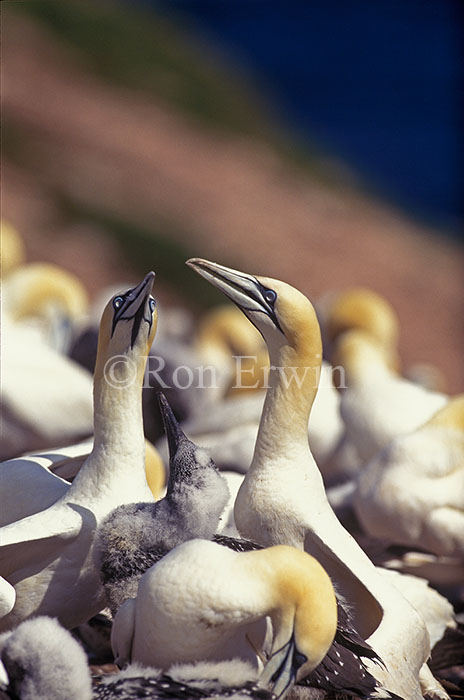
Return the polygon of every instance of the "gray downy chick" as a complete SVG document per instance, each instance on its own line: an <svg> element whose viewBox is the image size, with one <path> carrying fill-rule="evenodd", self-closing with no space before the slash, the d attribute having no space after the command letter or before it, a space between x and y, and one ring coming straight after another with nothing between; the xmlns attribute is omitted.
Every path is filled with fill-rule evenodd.
<svg viewBox="0 0 464 700"><path fill-rule="evenodd" d="M92 696L90 673L84 651L80 645L67 630L60 626L57 620L43 615L23 621L15 630L0 635L0 688L4 688L7 697L24 700L91 700Z"/></svg>
<svg viewBox="0 0 464 700"><path fill-rule="evenodd" d="M170 473L165 497L154 503L139 503L123 505L115 509L101 524L96 537L96 550L100 559L101 575L109 606L113 614L126 599L136 597L139 580L143 573L173 548L185 541L196 538L211 539L217 530L220 518L229 498L229 491L226 482L205 450L201 449L188 439L181 429L164 395L160 393L158 398L169 447L169 461Z"/></svg>

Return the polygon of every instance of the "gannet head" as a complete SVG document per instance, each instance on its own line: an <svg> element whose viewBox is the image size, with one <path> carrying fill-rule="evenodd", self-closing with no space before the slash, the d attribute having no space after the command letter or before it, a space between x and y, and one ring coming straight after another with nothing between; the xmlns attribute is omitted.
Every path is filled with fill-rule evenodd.
<svg viewBox="0 0 464 700"><path fill-rule="evenodd" d="M169 452L169 464L170 470L167 491L168 495L172 494L174 490L182 490L193 485L203 489L203 494L197 493L202 498L204 510L215 508L216 504L221 515L229 497L229 493L227 485L207 451L199 447L189 440L182 430L171 409L164 395L159 391L158 398L161 413L168 442ZM208 503L204 490L209 484L212 488L210 496L214 503Z"/></svg>
<svg viewBox="0 0 464 700"><path fill-rule="evenodd" d="M50 263L31 263L17 268L10 273L5 283L5 291L6 307L10 316L16 320L29 317L46 317L51 314L58 314L73 322L82 317L88 308L88 296L80 280L73 274L62 268Z"/></svg>
<svg viewBox="0 0 464 700"><path fill-rule="evenodd" d="M316 559L303 551L284 545L269 548L257 556L265 557L275 573L274 588L275 603L274 610L270 611L274 633L270 656L260 679L260 685L270 687L276 695L280 698L297 682L306 676L320 664L332 644L337 628L337 604L334 590L329 576Z"/></svg>
<svg viewBox="0 0 464 700"><path fill-rule="evenodd" d="M138 382L142 382L146 362L156 331L158 314L156 302L151 293L155 277L155 272L149 272L141 283L135 287L112 297L105 308L100 323L95 376L97 380L102 375L114 385L122 388L128 385L130 379L134 380L136 375Z"/></svg>
<svg viewBox="0 0 464 700"><path fill-rule="evenodd" d="M352 288L346 290L338 295L329 310L327 322L327 331L328 339L331 343L341 334L352 329L356 329L367 332L386 347L395 348L398 340L398 318L393 308L386 299L372 290L364 288Z"/></svg>
<svg viewBox="0 0 464 700"><path fill-rule="evenodd" d="M319 327L313 306L309 300L298 290L286 283L275 279L247 274L200 258L192 258L186 262L192 268L228 296L242 311L262 334L270 351L288 344L296 350L321 344Z"/></svg>

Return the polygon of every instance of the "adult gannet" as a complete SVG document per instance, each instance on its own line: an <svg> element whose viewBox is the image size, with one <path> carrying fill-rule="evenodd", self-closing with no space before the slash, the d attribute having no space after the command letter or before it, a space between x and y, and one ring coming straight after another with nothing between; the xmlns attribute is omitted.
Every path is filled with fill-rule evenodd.
<svg viewBox="0 0 464 700"><path fill-rule="evenodd" d="M211 539L217 530L220 518L229 499L229 491L225 480L220 474L208 454L188 439L181 429L163 394L159 394L159 403L170 449L169 476L166 496L157 502L124 504L110 513L100 526L96 536L95 549L101 568L101 576L109 606L114 614L125 600L136 596L138 583L143 573L175 546L187 540L196 538Z"/></svg>
<svg viewBox="0 0 464 700"><path fill-rule="evenodd" d="M447 403L448 399L445 395L430 391L401 377L389 367L385 348L367 333L357 330L351 330L340 336L336 343L335 353L337 364L344 366L347 388L343 390L340 407L341 414L344 422L346 437L357 448L362 465L396 436L416 429Z"/></svg>
<svg viewBox="0 0 464 700"><path fill-rule="evenodd" d="M330 579L320 564L312 557L291 547L281 546L258 551L238 553L206 540L192 540L178 546L148 570L140 580L137 599L125 601L115 617L112 635L113 650L119 664L132 660L165 669L175 662L186 663L199 660L240 658L257 663L256 655L247 640L251 639L256 648L262 648L263 639L258 638L256 624L269 615L272 622L272 642L268 659L259 682L281 696L297 681L318 666L332 644L337 624L336 598Z"/></svg>
<svg viewBox="0 0 464 700"><path fill-rule="evenodd" d="M67 492L70 484L91 453L93 446L93 438L70 446L23 456L0 463L0 527L44 510L53 504ZM146 439L145 444L145 470L147 482L155 500L159 498L165 483L165 470L163 460L154 446Z"/></svg>
<svg viewBox="0 0 464 700"><path fill-rule="evenodd" d="M73 627L86 620L104 607L104 593L93 557L93 540L96 527L116 506L127 502L154 500L146 481L144 467L144 441L141 406L141 389L146 360L156 329L157 315L155 300L150 295L154 278L152 271L138 286L112 298L102 315L94 387L94 445L93 450L66 493L48 509L0 529L0 574L16 589L16 600L13 610L0 620L0 629L9 629L33 614L49 614L58 618L64 626Z"/></svg>
<svg viewBox="0 0 464 700"><path fill-rule="evenodd" d="M451 400L448 404L417 430L398 436L365 465L358 478L353 503L360 522L369 535L394 543L417 547L437 555L456 557L464 561L464 394Z"/></svg>
<svg viewBox="0 0 464 700"><path fill-rule="evenodd" d="M233 300L261 332L267 343L271 363L276 369L271 374L252 463L238 494L235 506L235 521L241 535L267 546L283 543L305 549L317 557L329 574L337 588L353 608L354 623L362 638L366 640L386 665L379 667L367 662L372 675L388 690L410 700L422 699L418 673L429 675L424 665L430 652L430 642L423 619L396 589L377 572L373 564L337 519L328 502L320 472L309 448L307 433L308 417L317 391L322 352L319 326L313 306L305 296L289 285L277 280L249 275L200 259L191 259L188 264ZM446 697L438 687L435 697Z"/></svg>
<svg viewBox="0 0 464 700"><path fill-rule="evenodd" d="M0 635L0 689L4 688L8 697L17 700L91 700L92 694L90 674L85 653L80 645L67 630L63 629L56 620L45 616L40 616L23 622L14 630Z"/></svg>

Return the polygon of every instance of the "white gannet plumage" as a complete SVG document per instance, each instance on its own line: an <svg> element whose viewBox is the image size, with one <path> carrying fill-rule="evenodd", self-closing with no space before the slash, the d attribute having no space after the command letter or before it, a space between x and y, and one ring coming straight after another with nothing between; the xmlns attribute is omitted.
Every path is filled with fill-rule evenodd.
<svg viewBox="0 0 464 700"><path fill-rule="evenodd" d="M153 499L145 477L144 462L144 441L141 404L141 389L147 354L156 330L156 302L150 295L155 274L150 272L138 286L111 299L103 314L100 329L98 354L94 385L94 416L95 438L93 450L67 492L49 508L0 529L0 574L16 589L16 600L12 611L0 620L0 629L9 629L31 615L48 614L57 617L64 626L73 627L95 614L103 607L104 597L97 566L93 558L93 541L96 528L106 515L121 503Z"/></svg>
<svg viewBox="0 0 464 700"><path fill-rule="evenodd" d="M272 641L267 662L260 680L265 687L269 684L279 697L295 682L317 667L332 644L337 624L337 606L333 587L325 571L314 558L291 547L279 546L257 551L239 553L205 540L192 540L178 546L148 570L140 580L137 599L124 602L115 617L112 635L112 645L118 663L132 661L167 669L174 662L185 663L202 660L224 660L236 657L258 664L258 659L248 640L258 649L262 648L264 627L256 628L269 615L272 622Z"/></svg>
<svg viewBox="0 0 464 700"><path fill-rule="evenodd" d="M241 535L265 545L284 543L305 549L316 556L329 573L338 589L352 606L355 623L358 631L385 663L385 667L369 665L369 671L390 691L411 700L422 698L418 676L430 652L430 642L424 622L419 614L392 585L379 574L372 563L337 519L328 503L320 471L310 451L307 436L308 418L317 389L322 352L319 326L313 306L305 296L289 285L277 280L249 275L198 258L188 262L196 271L228 295L260 330L267 342L271 363L277 370L271 374L252 463L238 494L235 507L235 521Z"/></svg>
<svg viewBox="0 0 464 700"><path fill-rule="evenodd" d="M464 561L464 395L450 399L448 404L417 430L397 437L365 465L357 480L357 488L353 498L353 503L358 517L365 531L370 535L389 542L422 549L440 556L455 557Z"/></svg>
<svg viewBox="0 0 464 700"><path fill-rule="evenodd" d="M72 481L91 453L94 441L93 437L76 444L26 455L0 463L0 527L29 516L48 508L66 493ZM145 469L147 481L154 498L157 499L165 482L165 471L164 464L156 448L145 440Z"/></svg>
<svg viewBox="0 0 464 700"><path fill-rule="evenodd" d="M388 354L380 343L365 332L357 330L350 330L337 339L335 352L336 362L344 367L347 388L342 391L340 409L344 421L346 437L356 448L362 465L373 456L396 436L416 429L447 403L448 397L437 392L430 391L398 375L388 364Z"/></svg>

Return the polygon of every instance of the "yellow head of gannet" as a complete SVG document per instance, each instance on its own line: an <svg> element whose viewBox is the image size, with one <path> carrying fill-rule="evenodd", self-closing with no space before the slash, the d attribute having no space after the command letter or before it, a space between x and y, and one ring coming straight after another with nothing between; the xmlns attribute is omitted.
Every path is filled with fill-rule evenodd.
<svg viewBox="0 0 464 700"><path fill-rule="evenodd" d="M6 277L9 273L24 262L25 258L25 251L23 242L17 230L7 221L1 219L1 241L0 246L1 254L0 258L1 270L1 274L2 278Z"/></svg>
<svg viewBox="0 0 464 700"><path fill-rule="evenodd" d="M88 306L88 296L82 284L76 276L62 268L50 263L31 263L17 268L9 274L4 286L6 309L10 316L16 320L36 316L41 317L55 311L74 321L84 314Z"/></svg>
<svg viewBox="0 0 464 700"><path fill-rule="evenodd" d="M14 609L0 621L0 629L8 629L27 617L36 614L47 614L58 618L65 626L74 627L98 612L104 605L104 594L93 552L95 530L108 513L123 503L153 500L146 480L144 465L145 444L143 430L141 391L148 352L156 330L157 310L151 291L155 275L151 271L139 285L111 299L102 316L94 384L94 447L73 482L59 500L45 510L1 528L0 541L0 573L17 589Z"/></svg>
<svg viewBox="0 0 464 700"><path fill-rule="evenodd" d="M253 637L252 626L267 615L271 617L273 637L268 659L260 684L270 686L279 698L298 680L310 673L324 658L334 639L337 623L337 604L331 580L319 563L312 557L291 547L280 546L258 551L238 553L206 540L192 540L177 547L146 572L140 581L137 598L125 602L116 615L112 635L112 644L119 663L129 659L167 669L172 663L238 657L251 659L251 648L248 639L259 645L263 642Z"/></svg>
<svg viewBox="0 0 464 700"><path fill-rule="evenodd" d="M375 338L386 347L395 348L398 340L398 321L397 316L393 308L386 299L372 290L363 288L351 288L339 294L329 309L327 324L328 341L332 342L341 334L348 330L355 329L365 331Z"/></svg>
<svg viewBox="0 0 464 700"><path fill-rule="evenodd" d="M222 291L237 305L264 337L269 353L271 365L278 361L281 366L293 367L294 382L290 379L288 388L291 394L295 387L306 392L314 400L317 391L322 357L322 346L319 326L314 308L308 299L298 290L284 282L270 278L250 275L201 259L193 258L186 263ZM309 407L304 412L306 416L304 430L306 436Z"/></svg>
<svg viewBox="0 0 464 700"><path fill-rule="evenodd" d="M147 357L155 336L157 326L158 314L157 306L154 298L150 297L148 310L145 303L145 289L153 283L154 273L149 273L138 286L123 293L115 295L108 303L103 312L100 324L95 372L95 384L106 382L113 383L114 387L125 387L133 384L138 387L142 386ZM111 362L111 372L108 367L108 362ZM146 329L141 333L142 325ZM118 356L121 361L117 362Z"/></svg>

